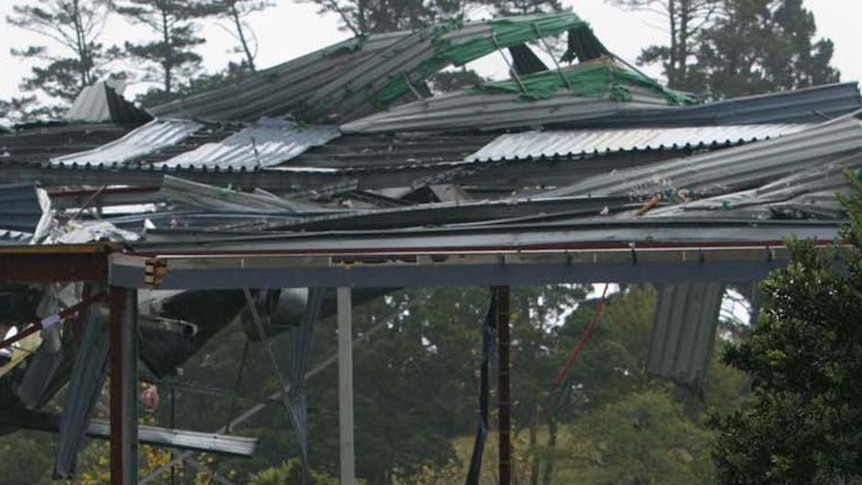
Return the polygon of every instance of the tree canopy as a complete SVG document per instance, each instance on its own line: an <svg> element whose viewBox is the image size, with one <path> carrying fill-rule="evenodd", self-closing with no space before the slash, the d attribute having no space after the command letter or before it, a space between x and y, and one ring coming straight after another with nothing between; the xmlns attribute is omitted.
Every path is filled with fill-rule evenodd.
<svg viewBox="0 0 862 485"><path fill-rule="evenodd" d="M116 48L105 48L101 41L103 27L109 12L111 0L38 0L13 6L13 13L5 19L10 24L35 33L59 46L62 53L58 55L44 45L33 45L22 48L12 48L12 55L39 60L41 64L32 68L30 76L24 79L20 86L25 91L40 91L64 103L71 103L82 89L108 73L106 66L118 53Z"/></svg>
<svg viewBox="0 0 862 485"><path fill-rule="evenodd" d="M625 8L656 11L662 18L668 33L668 43L644 48L638 62L642 64L660 63L671 88L692 92L713 99L742 96L805 87L839 81L840 73L830 65L834 47L828 38L816 38L817 32L814 15L804 7L802 0L607 0Z"/></svg>
<svg viewBox="0 0 862 485"><path fill-rule="evenodd" d="M862 307L862 184L854 177L851 181L855 193L842 201L851 221L842 232L849 247L827 258L818 253L811 242L791 241L792 261L787 268L774 272L763 285L764 310L749 339L729 347L725 355L726 362L751 375L753 392L751 405L728 416L713 418L713 426L719 431L715 453L720 482L729 484L844 483L862 478L862 442L857 431L862 424L862 392L859 381L862 370L862 327L858 310Z"/></svg>

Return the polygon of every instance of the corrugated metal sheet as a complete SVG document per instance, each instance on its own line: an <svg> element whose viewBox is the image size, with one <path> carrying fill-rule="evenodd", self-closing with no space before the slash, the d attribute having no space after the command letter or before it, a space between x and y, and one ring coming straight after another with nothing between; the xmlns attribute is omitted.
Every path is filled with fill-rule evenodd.
<svg viewBox="0 0 862 485"><path fill-rule="evenodd" d="M299 118L309 121L326 121L306 114L305 110L315 108L306 106L306 101L323 86L338 83L344 87L350 86L351 72L406 38L414 35L408 32L372 35L365 38L353 38L258 73L235 85L151 108L150 112L158 116L203 119L217 121L231 120L242 121L251 121L263 116L283 116L291 113Z"/></svg>
<svg viewBox="0 0 862 485"><path fill-rule="evenodd" d="M44 212L41 205L36 187L30 182L4 185L0 185L0 229L17 231L34 232L42 217Z"/></svg>
<svg viewBox="0 0 862 485"><path fill-rule="evenodd" d="M270 195L244 193L197 183L166 175L159 195L166 200L188 206L205 208L215 211L224 210L270 212L290 212L310 208L305 204L290 201Z"/></svg>
<svg viewBox="0 0 862 485"><path fill-rule="evenodd" d="M753 188L786 176L854 154L862 155L862 122L854 118L843 118L776 139L767 140L697 156L672 160L593 177L568 187L544 193L546 197L569 196L601 196L624 195L638 196L687 190L692 195L715 195Z"/></svg>
<svg viewBox="0 0 862 485"><path fill-rule="evenodd" d="M369 133L417 130L460 130L469 129L488 130L523 127L609 128L635 126L691 126L781 123L818 123L859 109L862 104L856 82L821 86L799 90L740 98L697 106L670 108L664 101L642 93L629 103L578 98L562 93L548 100L525 102L517 100L517 96L494 96L464 91L409 104L345 124L342 128L345 133Z"/></svg>
<svg viewBox="0 0 862 485"><path fill-rule="evenodd" d="M197 122L181 120L155 120L138 128L119 139L94 149L83 152L52 158L51 163L55 165L93 165L98 166L119 164L176 144L180 142L204 126Z"/></svg>
<svg viewBox="0 0 862 485"><path fill-rule="evenodd" d="M93 409L100 394L107 374L107 368L109 345L108 326L108 311L104 305L94 305L87 313L83 333L70 378L62 415L55 453L54 470L54 478L70 478L76 473L78 453L84 442L85 434Z"/></svg>
<svg viewBox="0 0 862 485"><path fill-rule="evenodd" d="M851 82L818 86L791 91L779 92L736 98L695 106L681 108L677 110L626 112L607 118L590 120L586 123L574 120L561 125L573 128L577 127L586 128L635 126L692 126L781 123L819 123L855 111L862 107L862 101L856 82Z"/></svg>
<svg viewBox="0 0 862 485"><path fill-rule="evenodd" d="M0 134L0 161L7 159L13 159L20 162L37 163L45 163L52 157L94 149L122 137L134 129L135 125L97 124L84 123L49 123L45 124L34 124L21 127L9 134Z"/></svg>
<svg viewBox="0 0 862 485"><path fill-rule="evenodd" d="M694 283L670 285L661 289L656 309L655 321L646 363L647 372L667 378L698 391L702 390L714 344L716 328L725 286L718 282Z"/></svg>
<svg viewBox="0 0 862 485"><path fill-rule="evenodd" d="M532 101L523 101L518 94L488 94L464 91L447 94L404 105L342 125L343 133L375 133L405 131L456 131L479 130L486 131L522 127L534 127L577 120L584 122L615 116L627 111L680 109L668 105L666 98L658 92L644 88L632 87L632 99L624 103L612 99L599 99L574 96L566 91L561 91L550 98Z"/></svg>
<svg viewBox="0 0 862 485"><path fill-rule="evenodd" d="M843 211L836 194L850 195L851 189L845 177L845 172L849 169L856 169L862 162L862 158L858 153L847 156L774 181L756 189L736 192L657 209L648 213L645 217L711 217L722 216L745 217L753 219L762 219L797 217L812 217L838 219L842 218Z"/></svg>
<svg viewBox="0 0 862 485"><path fill-rule="evenodd" d="M465 159L471 162L479 162L541 158L576 157L613 152L643 150L666 150L729 146L747 142L772 138L800 131L810 125L790 124L768 124L678 128L661 128L547 131L535 131L502 135Z"/></svg>
<svg viewBox="0 0 862 485"><path fill-rule="evenodd" d="M311 147L321 145L339 136L338 126L329 125L301 125L288 121L270 119L261 121L234 134L219 142L205 144L193 150L156 164L171 167L192 167L246 169L255 169L274 166L298 156Z"/></svg>
<svg viewBox="0 0 862 485"><path fill-rule="evenodd" d="M416 250L420 252L453 247L496 248L500 247L543 248L559 245L583 243L631 243L655 241L676 242L720 241L725 242L776 241L793 236L804 239L831 240L836 237L841 221L743 221L713 218L708 220L693 218L644 219L624 221L611 219L585 218L581 216L565 221L461 227L423 227L385 230L278 233L269 232L262 235L232 238L223 232L185 234L181 231L148 231L146 241L128 243L138 250L168 251L185 249L246 251L259 250L328 251L347 247L372 251L395 248ZM174 234L184 237L184 243L175 238Z"/></svg>
<svg viewBox="0 0 862 485"><path fill-rule="evenodd" d="M98 81L92 85L85 87L77 97L69 110L65 115L65 119L86 122L142 123L152 121L152 116L136 107L121 96L105 81Z"/></svg>
<svg viewBox="0 0 862 485"><path fill-rule="evenodd" d="M21 245L29 243L33 235L30 233L0 229L0 245Z"/></svg>
<svg viewBox="0 0 862 485"><path fill-rule="evenodd" d="M287 115L311 123L348 122L378 111L403 95L412 96L408 85L419 91L424 81L430 74L450 65L448 50L469 44L471 58L458 59L463 63L516 44L506 36L496 37L497 46L488 41L492 36L491 22L502 22L506 19L494 19L464 25L453 29L454 23L449 21L414 32L375 34L348 40L256 74L232 86L152 108L151 112L159 116L192 118L216 121L233 120L251 121L262 116L281 117ZM538 24L547 21L557 25L584 25L583 21L570 11L532 16L528 20ZM579 31L582 35L581 40L598 42L590 31ZM539 28L523 30L526 35L538 37ZM388 99L381 94L385 88L395 99Z"/></svg>

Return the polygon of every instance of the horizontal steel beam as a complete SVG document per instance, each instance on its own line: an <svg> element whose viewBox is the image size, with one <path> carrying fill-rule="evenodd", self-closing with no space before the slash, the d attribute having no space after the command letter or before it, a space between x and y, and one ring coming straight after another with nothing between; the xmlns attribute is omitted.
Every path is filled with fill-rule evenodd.
<svg viewBox="0 0 862 485"><path fill-rule="evenodd" d="M518 252L455 252L420 254L254 255L212 255L143 257L116 254L111 257L111 285L133 288L156 287L160 289L212 289L314 287L403 287L457 285L519 285L567 283L618 282L638 283L642 282L669 283L684 281L713 281L736 282L761 280L770 271L786 265L790 252L784 247L750 247L689 248L613 249ZM152 279L152 267L159 267L162 271L156 279ZM147 280L147 266L151 275Z"/></svg>
<svg viewBox="0 0 862 485"><path fill-rule="evenodd" d="M10 246L0 247L0 283L14 282L61 281L105 281L108 277L108 253L122 249L122 245L110 244L85 244L81 245Z"/></svg>
<svg viewBox="0 0 862 485"><path fill-rule="evenodd" d="M138 425L138 442L146 444L188 450L214 453L224 455L244 457L252 457L259 439L253 438L164 428L145 425ZM46 413L4 410L0 414L0 422L26 429L50 432L58 432L60 427L60 417ZM109 439L110 433L108 420L91 419L86 432L88 436L100 439Z"/></svg>

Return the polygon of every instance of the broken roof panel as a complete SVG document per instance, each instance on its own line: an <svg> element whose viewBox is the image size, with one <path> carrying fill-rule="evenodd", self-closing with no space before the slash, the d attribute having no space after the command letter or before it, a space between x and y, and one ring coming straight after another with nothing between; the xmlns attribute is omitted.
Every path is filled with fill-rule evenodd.
<svg viewBox="0 0 862 485"><path fill-rule="evenodd" d="M155 120L138 128L119 139L92 150L52 158L51 163L55 165L93 165L98 166L119 164L179 143L203 127L200 123L182 120Z"/></svg>
<svg viewBox="0 0 862 485"><path fill-rule="evenodd" d="M159 116L180 117L213 120L248 120L266 116L279 117L289 115L307 122L323 123L351 121L383 109L404 96L418 91L417 87L430 75L450 65L459 66L500 49L523 44L532 40L574 30L576 39L571 56L583 60L608 53L592 33L587 23L571 12L557 13L497 19L465 24L455 21L447 21L420 31L370 35L351 39L253 75L235 85L152 108L151 112Z"/></svg>
<svg viewBox="0 0 862 485"><path fill-rule="evenodd" d="M0 160L6 158L21 162L43 163L52 157L94 149L119 138L130 132L135 125L71 123L51 122L53 123L37 123L19 126L9 134L0 133Z"/></svg>
<svg viewBox="0 0 862 485"><path fill-rule="evenodd" d="M655 321L646 363L646 368L648 373L668 378L693 390L698 394L702 394L715 339L715 334L725 286L717 282L690 282L667 286L661 289L656 307Z"/></svg>
<svg viewBox="0 0 862 485"><path fill-rule="evenodd" d="M797 132L809 126L797 124L771 124L767 125L741 125L731 126L623 129L534 131L501 135L465 160L472 162L481 162L507 160L523 160L541 158L578 157L596 154L641 150L668 150L722 147L771 138Z"/></svg>
<svg viewBox="0 0 862 485"><path fill-rule="evenodd" d="M64 117L69 120L85 122L144 123L152 120L152 116L135 106L124 98L106 81L98 81L82 90L76 98L71 107Z"/></svg>
<svg viewBox="0 0 862 485"><path fill-rule="evenodd" d="M490 131L512 128L533 127L576 120L586 123L590 120L608 118L630 110L637 111L649 109L666 110L674 109L661 94L649 88L633 87L630 91L631 97L629 101L623 102L608 98L601 99L575 96L566 91L559 91L550 98L525 102L515 93L492 94L463 91L439 96L397 107L385 112L369 116L340 126L344 133L376 133L406 131Z"/></svg>
<svg viewBox="0 0 862 485"><path fill-rule="evenodd" d="M545 197L570 196L601 196L624 195L637 196L686 190L692 195L710 196L756 187L774 180L847 156L857 156L862 163L862 122L852 117L835 120L776 139L767 140L687 158L680 158L593 177L573 185L545 193Z"/></svg>
<svg viewBox="0 0 862 485"><path fill-rule="evenodd" d="M856 82L816 86L795 90L762 94L725 100L694 106L684 107L677 110L645 111L629 111L607 118L590 120L586 124L577 119L560 124L569 127L584 127L588 128L636 126L689 126L785 123L818 123L844 115L862 108L862 101Z"/></svg>
<svg viewBox="0 0 862 485"><path fill-rule="evenodd" d="M237 169L254 169L274 166L298 156L313 146L322 145L339 136L338 126L328 125L301 125L288 121L269 119L263 120L236 133L219 142L208 143L193 150L156 164L171 167L201 167L210 168L219 167Z"/></svg>
<svg viewBox="0 0 862 485"><path fill-rule="evenodd" d="M606 92L606 99L573 96L566 88L558 88L552 97L526 103L511 82L507 82L509 96L472 91L462 91L404 105L345 124L341 129L346 133L373 133L418 130L489 130L528 127L584 128L589 129L640 126L694 126L781 123L818 123L862 108L862 101L856 83L833 84L797 90L739 98L701 105L670 107L662 89L638 84L626 88L630 96L630 102L617 102L615 91ZM543 73L547 80L552 81L551 73Z"/></svg>
<svg viewBox="0 0 862 485"><path fill-rule="evenodd" d="M0 229L19 231L35 232L44 215L45 209L44 202L40 199L39 190L31 181L21 183L0 185L0 223Z"/></svg>

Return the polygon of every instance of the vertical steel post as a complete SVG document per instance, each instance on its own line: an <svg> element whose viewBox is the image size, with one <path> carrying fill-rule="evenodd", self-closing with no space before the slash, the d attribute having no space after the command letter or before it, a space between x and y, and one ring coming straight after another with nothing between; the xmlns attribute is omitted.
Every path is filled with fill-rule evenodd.
<svg viewBox="0 0 862 485"><path fill-rule="evenodd" d="M498 425L499 447L499 485L511 485L511 450L510 431L511 427L510 416L511 397L510 391L510 286L499 286L495 288L497 296L498 362L499 367L498 376L498 409L499 421Z"/></svg>
<svg viewBox="0 0 862 485"><path fill-rule="evenodd" d="M111 401L110 405L111 439L111 485L131 485L137 483L138 460L137 419L138 410L137 367L138 352L137 339L137 291L133 289L126 289L111 287L109 291L110 326L110 356L111 374L110 387Z"/></svg>
<svg viewBox="0 0 862 485"><path fill-rule="evenodd" d="M340 476L342 485L355 485L355 470L353 396L352 324L352 305L350 288L337 288L338 330L339 393L340 454Z"/></svg>
<svg viewBox="0 0 862 485"><path fill-rule="evenodd" d="M123 382L122 376L123 344L122 334L124 301L121 288L111 287L108 295L110 327L109 331L110 339L110 380L109 384L110 396L110 467L111 485L123 485L123 446L124 438L123 434L122 417L123 412L122 408Z"/></svg>

